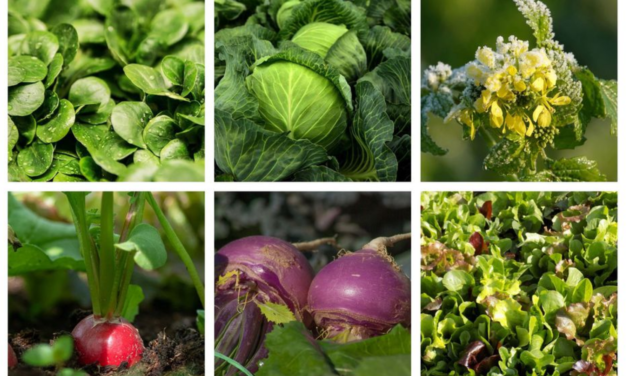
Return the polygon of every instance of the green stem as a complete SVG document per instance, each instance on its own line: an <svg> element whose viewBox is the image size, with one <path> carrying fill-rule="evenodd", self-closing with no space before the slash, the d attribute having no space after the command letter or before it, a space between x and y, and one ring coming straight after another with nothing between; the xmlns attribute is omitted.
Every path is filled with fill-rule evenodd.
<svg viewBox="0 0 627 376"><path fill-rule="evenodd" d="M492 148L495 144L496 145L497 141L493 134L484 126L483 126L479 128L479 132L484 139L487 144L488 148Z"/></svg>
<svg viewBox="0 0 627 376"><path fill-rule="evenodd" d="M201 301L203 308L205 307L204 290L204 285L203 285L193 262L191 258L162 211L151 192L147 194L146 198L150 206L151 206L164 230L166 236L173 249L184 263L188 272L197 291L197 293Z"/></svg>
<svg viewBox="0 0 627 376"><path fill-rule="evenodd" d="M85 197L86 193L82 192L65 192L69 202L76 231L79 242L79 247L85 263L85 267L87 276L89 289L91 297L93 314L100 317L102 314L100 303L100 288L98 274L98 264L95 251L87 225L85 201Z"/></svg>
<svg viewBox="0 0 627 376"><path fill-rule="evenodd" d="M101 202L100 225L100 270L101 300L101 306L106 309L104 312L106 319L111 319L113 313L112 306L115 307L115 302L110 302L115 299L112 293L116 270L116 265L114 243L114 234L113 203L114 199L113 192L103 192Z"/></svg>
<svg viewBox="0 0 627 376"><path fill-rule="evenodd" d="M121 265L119 276L116 278L117 286L115 292L119 294L117 301L118 303L115 309L115 316L121 316L124 307L134 267L134 256L135 252L119 252L119 265ZM143 221L143 216L145 204L145 198L146 194L143 192L134 192L131 205L128 211L120 237L120 242L124 242L130 233L137 225Z"/></svg>
<svg viewBox="0 0 627 376"><path fill-rule="evenodd" d="M130 283L134 267L134 258L133 256L135 252L132 252L133 254L128 253L122 256L122 271L120 283L121 288L118 301L119 303L116 308L115 312L115 316L121 316L123 312L127 294L130 286Z"/></svg>
<svg viewBox="0 0 627 376"><path fill-rule="evenodd" d="M248 370L239 363L225 355L222 354L214 350L214 356L225 361L236 368L247 376L253 376Z"/></svg>

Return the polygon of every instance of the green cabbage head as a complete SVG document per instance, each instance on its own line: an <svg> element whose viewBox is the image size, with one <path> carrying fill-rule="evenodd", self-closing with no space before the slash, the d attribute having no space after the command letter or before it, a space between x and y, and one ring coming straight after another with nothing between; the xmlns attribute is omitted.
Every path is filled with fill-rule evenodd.
<svg viewBox="0 0 627 376"><path fill-rule="evenodd" d="M306 25L299 29L292 38L291 41L301 47L317 54L334 67L349 81L354 81L364 74L367 68L367 57L363 47L354 31L349 31L345 25L339 25L323 22L314 22Z"/></svg>
<svg viewBox="0 0 627 376"><path fill-rule="evenodd" d="M259 106L258 111L264 122L266 129L280 133L288 132L291 139L306 139L329 150L342 137L347 126L348 113L350 105L350 89L344 78L333 69L327 67L317 56L297 48L293 54L285 53L261 59L254 64L253 73L246 78L246 84L249 92L258 99Z"/></svg>
<svg viewBox="0 0 627 376"><path fill-rule="evenodd" d="M278 26L282 29L286 25L290 19L292 15L293 8L301 3L301 0L291 0L286 2L282 5L277 13L276 17Z"/></svg>

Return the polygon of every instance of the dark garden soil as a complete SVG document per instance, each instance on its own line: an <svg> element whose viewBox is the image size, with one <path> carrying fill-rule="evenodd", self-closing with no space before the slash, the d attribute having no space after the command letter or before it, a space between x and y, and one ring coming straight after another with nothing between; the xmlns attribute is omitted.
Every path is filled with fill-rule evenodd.
<svg viewBox="0 0 627 376"><path fill-rule="evenodd" d="M204 336L200 335L197 329L194 316L173 312L165 307L142 307L134 323L143 338L146 349L141 362L130 369L124 365L117 367L80 366L74 356L64 367L82 370L93 376L136 375L158 376L163 375L177 376L194 375L204 375ZM62 305L56 307L52 315L41 315L37 320L37 327L21 318L21 315L11 315L9 327L10 331L9 342L13 347L19 359L25 350L39 343L50 342L62 335L70 333L72 329L81 319L90 314L89 311L77 310L75 305L66 307ZM10 376L51 376L57 374L53 368L47 369L35 368L21 364L9 373Z"/></svg>

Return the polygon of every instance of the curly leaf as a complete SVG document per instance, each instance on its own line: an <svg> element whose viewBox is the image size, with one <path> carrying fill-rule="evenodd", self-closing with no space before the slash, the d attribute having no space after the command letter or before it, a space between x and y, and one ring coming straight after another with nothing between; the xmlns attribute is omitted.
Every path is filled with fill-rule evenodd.
<svg viewBox="0 0 627 376"><path fill-rule="evenodd" d="M293 140L282 134L266 131L251 121L244 119L235 120L224 111L216 110L215 115L215 156L217 165L223 172L234 176L237 181L275 181L283 179L310 166L320 164L326 161L327 157L324 149L306 140ZM267 156L281 156L276 158L271 158Z"/></svg>
<svg viewBox="0 0 627 376"><path fill-rule="evenodd" d="M519 10L527 20L527 24L531 27L534 32L534 35L539 45L552 40L554 37L552 22L553 23L550 11L544 3L536 0L514 0Z"/></svg>
<svg viewBox="0 0 627 376"><path fill-rule="evenodd" d="M606 177L600 172L596 161L592 161L584 157L575 157L577 158L563 159L555 161L547 161L547 166L558 181L570 181L574 182L591 181L605 181Z"/></svg>
<svg viewBox="0 0 627 376"><path fill-rule="evenodd" d="M393 140L394 126L385 111L385 101L383 95L368 81L357 83L356 90L357 103L352 129L351 127L352 144L345 158L345 162L339 170L342 174L353 180L360 181L396 181L397 165L396 157L386 144Z"/></svg>
<svg viewBox="0 0 627 376"><path fill-rule="evenodd" d="M490 151L484 161L484 167L489 170L493 170L496 172L504 175L515 174L519 173L526 166L526 162L522 157L525 144L525 139L514 137L508 137L500 140Z"/></svg>
<svg viewBox="0 0 627 376"><path fill-rule="evenodd" d="M618 105L617 100L617 94L618 90L617 85L617 81L611 80L608 81L604 80L599 80L599 84L601 89L601 96L605 106L605 113L606 117L610 118L611 122L611 130L612 134L616 134L618 123L618 118L617 109Z"/></svg>

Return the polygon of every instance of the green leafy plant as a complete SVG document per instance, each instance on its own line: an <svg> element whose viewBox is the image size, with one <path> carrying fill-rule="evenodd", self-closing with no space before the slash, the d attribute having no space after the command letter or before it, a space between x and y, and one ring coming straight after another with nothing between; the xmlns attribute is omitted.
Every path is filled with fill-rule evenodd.
<svg viewBox="0 0 627 376"><path fill-rule="evenodd" d="M204 175L204 2L196 1L134 0L130 1L28 0L10 0L9 5L8 149L10 181L203 181Z"/></svg>
<svg viewBox="0 0 627 376"><path fill-rule="evenodd" d="M277 375L295 375L299 374L316 375L357 375L361 376L378 375L386 375L407 376L411 375L411 340L409 330L398 325L385 335L347 344L341 344L325 341L316 341L302 323L294 321L278 327L267 336L266 343L270 354L256 375L260 376ZM291 361L296 358L300 360L297 362ZM304 374L303 369L307 370Z"/></svg>
<svg viewBox="0 0 627 376"><path fill-rule="evenodd" d="M478 47L475 59L457 70L443 63L430 67L424 73L421 90L421 151L441 156L447 153L430 137L427 124L429 114L444 118L446 122L454 120L462 126L464 139L474 140L478 133L486 142L490 149L483 163L484 168L496 172L508 180L531 181L601 181L605 180L596 163L584 156L575 158L554 160L547 156L545 148L571 149L584 144L587 125L594 118L610 119L610 132L615 135L617 128L617 82L599 79L587 68L578 64L574 56L555 40L550 12L546 5L537 0L513 0L533 31L537 45L532 48L529 43L512 36L506 42L502 36L497 39L495 51L489 47Z"/></svg>
<svg viewBox="0 0 627 376"><path fill-rule="evenodd" d="M201 302L204 307L204 286L191 258L152 194L144 192L130 194L128 211L118 234L114 228L114 195L111 191L102 193L99 211L86 209L86 192L65 192L74 224L59 223L44 219L24 207L11 194L9 220L14 236L13 244L20 244L15 251L9 253L9 274L32 278L33 272L73 269L86 272L93 314L82 320L72 332L76 345L79 362L83 364L97 363L103 366L118 366L124 361L130 366L140 360L144 347L138 332L131 324L137 314L144 295L142 287L130 283L134 265L148 271L160 268L165 264L167 256L165 246L159 232L155 227L142 222L146 204L151 207L173 252L178 255L187 269ZM204 310L200 310L198 319L200 328L204 320ZM50 279L46 279L45 283L52 283Z"/></svg>
<svg viewBox="0 0 627 376"><path fill-rule="evenodd" d="M216 179L226 181L385 181L410 180L411 109L410 104L410 0L369 2L336 0L272 0L264 2L214 1L217 29L215 47L215 161L217 166Z"/></svg>
<svg viewBox="0 0 627 376"><path fill-rule="evenodd" d="M427 192L422 195L421 232L421 340L422 374L429 375L562 375L617 375L617 228L617 193L568 193L520 192L511 193Z"/></svg>
<svg viewBox="0 0 627 376"><path fill-rule="evenodd" d="M58 376L88 376L85 372L80 370L76 370L69 368L63 368L63 364L69 361L73 355L74 347L72 336L65 335L56 339L52 345L44 344L38 344L29 349L22 355L22 359L26 364L37 367L56 367Z"/></svg>

